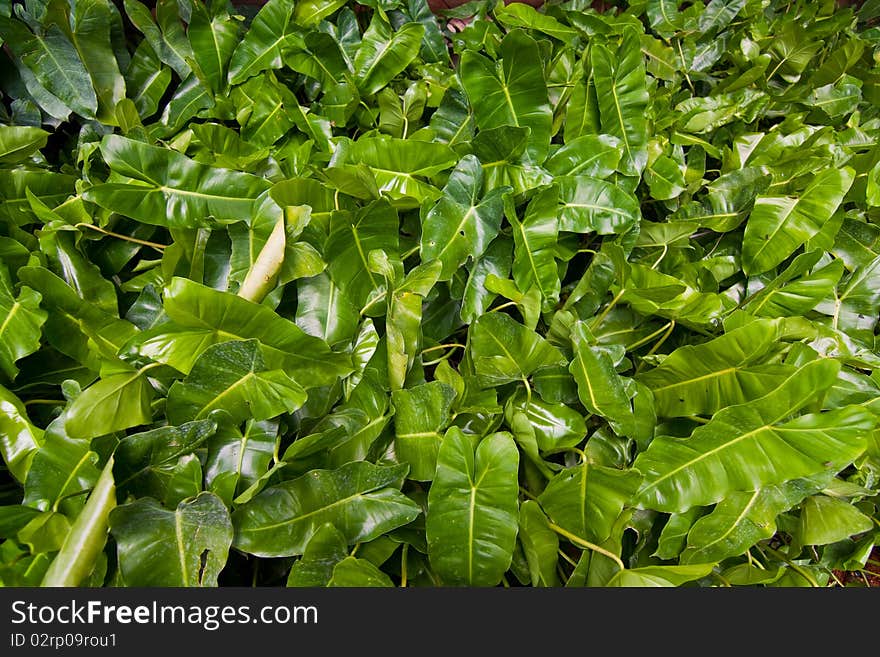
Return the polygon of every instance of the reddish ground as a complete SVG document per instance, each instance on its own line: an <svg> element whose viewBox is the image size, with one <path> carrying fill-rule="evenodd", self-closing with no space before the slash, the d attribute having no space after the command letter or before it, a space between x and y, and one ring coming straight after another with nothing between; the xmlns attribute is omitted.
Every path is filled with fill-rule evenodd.
<svg viewBox="0 0 880 657"><path fill-rule="evenodd" d="M865 572L860 573L856 572L834 571L834 575L845 585L860 586L880 587L880 548L874 548L870 559L865 568Z"/></svg>

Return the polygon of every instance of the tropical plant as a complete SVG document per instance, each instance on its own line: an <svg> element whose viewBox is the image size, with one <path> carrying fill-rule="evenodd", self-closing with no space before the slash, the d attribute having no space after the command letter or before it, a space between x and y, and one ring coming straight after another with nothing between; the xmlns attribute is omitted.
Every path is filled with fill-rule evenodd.
<svg viewBox="0 0 880 657"><path fill-rule="evenodd" d="M153 10L137 0L0 0L3 77L0 113L0 580L5 585L178 586L236 585L821 586L847 583L875 567L880 477L880 359L875 335L880 304L880 6L842 9L829 0L645 0L599 13L587 0L552 1L543 7L478 0L447 13L475 18L452 33L421 0L272 0L246 15L222 0L158 0Z"/></svg>

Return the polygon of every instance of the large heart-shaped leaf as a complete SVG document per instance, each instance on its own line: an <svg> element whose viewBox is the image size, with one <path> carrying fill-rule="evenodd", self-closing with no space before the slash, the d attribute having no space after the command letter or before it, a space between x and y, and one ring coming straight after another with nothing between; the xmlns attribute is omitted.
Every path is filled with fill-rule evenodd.
<svg viewBox="0 0 880 657"><path fill-rule="evenodd" d="M552 125L552 112L547 94L547 88L541 63L541 55L538 45L523 29L513 29L502 41L500 52L502 60L500 65L484 56L469 50L462 55L459 74L461 82L473 108L477 126L483 130L505 126L525 127L531 131L526 151L533 162L540 163L545 159L548 151Z"/></svg>
<svg viewBox="0 0 880 657"><path fill-rule="evenodd" d="M451 429L443 439L438 456L436 473L428 497L428 512L426 528L430 561L444 582L451 585L490 586L498 584L511 562L517 532L518 518L517 486L518 450L509 434L499 433L490 435L477 442L457 429Z"/></svg>
<svg viewBox="0 0 880 657"><path fill-rule="evenodd" d="M698 428L687 439L658 436L636 460L633 466L646 475L637 497L642 505L660 510L680 512L692 507L714 503L735 491L753 491L763 486L783 484L788 481L816 474L833 467L840 469L860 455L866 449L865 434L876 426L876 419L863 408L854 406L791 418L832 384L839 368L836 361L818 360L807 364L784 380L775 390L752 402L728 407L716 413L710 422Z"/></svg>
<svg viewBox="0 0 880 657"><path fill-rule="evenodd" d="M273 418L285 412L293 412L306 401L307 395L301 386L281 369L268 370L257 341L252 339L243 341L230 341L211 346L201 354L184 380L176 382L168 392L167 413L170 420L175 423L204 419L213 411L221 409L229 413L234 423L240 423L249 418L259 421Z"/></svg>
<svg viewBox="0 0 880 657"><path fill-rule="evenodd" d="M838 169L829 169L818 174L806 189L798 196L758 196L747 223L743 240L743 270L748 274L760 274L780 263L805 242L819 232L835 212L853 182L854 172L850 167Z"/></svg>
<svg viewBox="0 0 880 657"><path fill-rule="evenodd" d="M202 493L193 499L181 502L174 511L165 510L152 498L146 497L115 508L110 514L109 521L112 535L116 542L121 575L127 586L168 587L209 587L217 585L217 577L225 565L233 533L228 511L219 498L210 493Z"/></svg>
<svg viewBox="0 0 880 657"><path fill-rule="evenodd" d="M302 477L267 488L250 501L239 507L233 515L236 549L260 556L289 556L302 554L313 534L325 523L330 522L343 534L349 544L374 538L414 520L420 513L419 507L398 491L408 469L405 465L387 467L377 466L365 461L349 463L335 470L314 470Z"/></svg>
<svg viewBox="0 0 880 657"><path fill-rule="evenodd" d="M254 175L206 166L170 149L151 146L116 135L109 135L101 142L101 154L113 172L129 182L109 182L97 185L84 192L84 198L100 206L149 224L192 228L212 222L227 223L250 220L254 199L270 186L265 180Z"/></svg>

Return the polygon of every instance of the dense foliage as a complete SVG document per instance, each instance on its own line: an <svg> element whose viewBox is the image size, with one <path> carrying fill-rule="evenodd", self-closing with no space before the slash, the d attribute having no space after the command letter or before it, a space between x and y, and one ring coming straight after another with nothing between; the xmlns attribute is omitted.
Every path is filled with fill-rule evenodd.
<svg viewBox="0 0 880 657"><path fill-rule="evenodd" d="M159 0L153 10L135 0L34 0L0 3L3 102L0 111L0 452L0 580L7 585L575 586L718 585L823 586L870 569L878 527L880 363L875 334L880 304L880 28L873 27L876 1L855 10L812 0L648 0L600 13L583 0L531 6L473 2L448 14L477 17L453 32L419 0L274 0L247 15L220 0Z"/></svg>

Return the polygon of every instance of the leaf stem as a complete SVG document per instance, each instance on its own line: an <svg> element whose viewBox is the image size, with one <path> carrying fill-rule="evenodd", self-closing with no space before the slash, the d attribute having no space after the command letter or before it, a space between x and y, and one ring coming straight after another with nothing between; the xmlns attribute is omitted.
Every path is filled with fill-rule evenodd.
<svg viewBox="0 0 880 657"><path fill-rule="evenodd" d="M405 260L415 253L420 249L420 245L416 245L401 255L401 260Z"/></svg>
<svg viewBox="0 0 880 657"><path fill-rule="evenodd" d="M423 349L420 353L420 355L433 351L438 350L449 348L449 349L458 348L465 349L465 345L458 343L446 343Z"/></svg>
<svg viewBox="0 0 880 657"><path fill-rule="evenodd" d="M98 226L91 224L81 222L74 225L74 227L79 228L86 227L108 236L127 241L152 248L162 253L168 245L161 244L132 237L109 231Z"/></svg>
<svg viewBox="0 0 880 657"><path fill-rule="evenodd" d="M661 338L642 359L636 369L636 375L640 372L646 361L644 359L649 357L655 353L669 337L674 329L675 325L675 320L671 320L665 334Z"/></svg>
<svg viewBox="0 0 880 657"><path fill-rule="evenodd" d="M595 551L609 558L615 562L621 570L626 570L625 566L620 557L609 551L572 533L549 521L548 525L550 529L569 540L571 542L582 547Z"/></svg>
<svg viewBox="0 0 880 657"><path fill-rule="evenodd" d="M589 328L594 331L602 322L624 294L625 290L621 289L609 303L600 315L599 315Z"/></svg>
<svg viewBox="0 0 880 657"><path fill-rule="evenodd" d="M648 342L659 335L668 328L672 322L672 320L665 325L648 335L638 340L632 344L627 346L627 351L632 350Z"/></svg>
<svg viewBox="0 0 880 657"><path fill-rule="evenodd" d="M576 568L578 564L566 553L562 549L558 549L558 554L567 562L571 565Z"/></svg>
<svg viewBox="0 0 880 657"><path fill-rule="evenodd" d="M514 306L518 306L518 303L514 301L510 301L489 310L488 312L492 312L500 310L509 307Z"/></svg>
<svg viewBox="0 0 880 657"><path fill-rule="evenodd" d="M402 549L401 558L401 588L407 588L407 560L409 544L404 542Z"/></svg>
<svg viewBox="0 0 880 657"><path fill-rule="evenodd" d="M768 546L755 545L761 551L769 554L785 563L804 578L813 588L820 588L820 586L813 576L807 571L794 562L785 554Z"/></svg>

